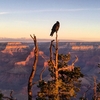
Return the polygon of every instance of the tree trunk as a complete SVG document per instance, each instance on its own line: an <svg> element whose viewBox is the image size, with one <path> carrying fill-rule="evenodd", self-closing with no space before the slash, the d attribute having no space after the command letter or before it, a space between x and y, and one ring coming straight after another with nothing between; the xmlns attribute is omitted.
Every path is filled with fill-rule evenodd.
<svg viewBox="0 0 100 100"><path fill-rule="evenodd" d="M58 79L58 39L57 38L58 36L56 32L56 50L55 57L56 55L55 59L55 63L56 75L56 89L57 95L56 100L59 100L59 92Z"/></svg>
<svg viewBox="0 0 100 100"><path fill-rule="evenodd" d="M36 37L35 35L34 38L31 36L32 40L33 38L35 48L34 51L35 58L34 56L34 62L32 68L32 69L28 82L28 100L32 100L32 89L33 83L33 79L35 75L37 65L38 59L38 47Z"/></svg>

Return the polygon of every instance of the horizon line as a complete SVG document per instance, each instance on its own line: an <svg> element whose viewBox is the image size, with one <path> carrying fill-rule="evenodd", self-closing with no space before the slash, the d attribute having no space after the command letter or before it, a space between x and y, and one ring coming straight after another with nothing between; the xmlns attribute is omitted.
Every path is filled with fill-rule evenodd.
<svg viewBox="0 0 100 100"><path fill-rule="evenodd" d="M14 42L14 41L19 42L17 41L21 42L30 42L34 41L30 38L24 38L26 37L18 38L8 38L0 37L0 42L11 42L9 41ZM100 40L91 40L87 39L89 40L83 39L57 39L61 41L59 42L100 42ZM49 42L50 40L54 40L52 39L44 39L38 38L37 40L41 42L45 41L43 42Z"/></svg>

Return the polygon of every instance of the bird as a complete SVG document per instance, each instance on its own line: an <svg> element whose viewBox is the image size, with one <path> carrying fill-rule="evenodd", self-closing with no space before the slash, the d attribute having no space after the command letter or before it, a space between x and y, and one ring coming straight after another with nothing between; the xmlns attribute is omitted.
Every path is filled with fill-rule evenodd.
<svg viewBox="0 0 100 100"><path fill-rule="evenodd" d="M53 35L56 31L56 34L59 29L60 25L59 21L57 21L53 26L51 30L50 36L54 36Z"/></svg>

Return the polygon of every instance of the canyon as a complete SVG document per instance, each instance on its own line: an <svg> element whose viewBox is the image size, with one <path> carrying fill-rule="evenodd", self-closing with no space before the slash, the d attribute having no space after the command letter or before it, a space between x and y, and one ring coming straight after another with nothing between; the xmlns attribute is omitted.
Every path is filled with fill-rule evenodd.
<svg viewBox="0 0 100 100"><path fill-rule="evenodd" d="M0 91L2 91L5 95L9 96L11 90L15 91L14 92L13 94L15 98L16 98L19 100L27 100L27 88L28 80L31 70L34 60L34 43L30 42L4 42L0 43ZM69 62L69 66L75 58L75 55L77 55L79 60L74 65L80 67L83 74L84 74L84 78L81 79L83 87L82 86L83 91L81 91L81 95L86 90L86 86L93 86L93 76L96 76L97 78L97 83L98 81L99 83L100 79L99 75L100 69L97 67L100 62L100 42L59 42L59 53L62 54L66 54L70 52L71 56L71 61ZM44 62L48 60L49 60L49 49L50 43L48 42L40 42L38 43L39 51L39 56L36 73L34 80L33 80L34 82L39 80L39 77L40 73L44 66ZM48 66L43 74L43 79L47 80L51 77L49 75ZM33 92L34 96L36 95L36 91L39 91L38 90L36 85L33 87ZM92 87L89 91L90 94L92 90L93 91ZM34 91L34 89L37 90L35 91Z"/></svg>

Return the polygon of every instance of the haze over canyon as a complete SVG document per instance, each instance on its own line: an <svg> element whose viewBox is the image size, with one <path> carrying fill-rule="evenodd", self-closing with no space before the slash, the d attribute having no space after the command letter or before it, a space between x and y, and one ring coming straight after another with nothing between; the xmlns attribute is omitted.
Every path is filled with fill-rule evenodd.
<svg viewBox="0 0 100 100"><path fill-rule="evenodd" d="M13 95L19 100L27 100L27 89L28 79L30 74L34 59L34 45L32 42L28 43L24 42L4 42L0 43L0 88L1 90L4 94L9 96L10 91L12 90L14 91ZM80 92L78 96L83 94L86 89L87 86L93 86L93 76L96 76L97 78L97 82L99 82L100 80L99 74L100 70L97 66L100 61L100 42L59 42L59 53L62 54L60 53L66 54L70 52L71 56L71 60L69 63L70 65L75 58L75 55L77 55L79 60L78 61L75 65L80 67L83 74L84 74L84 78L80 79L82 80L82 89ZM39 57L36 74L34 81L37 81L39 78L40 73L44 65L44 61L47 60L49 60L49 47L50 43L48 42L40 42L38 43L39 49ZM43 79L47 80L51 77L49 75L48 66L46 70L43 74ZM36 84L33 88L34 91L35 88L35 92L33 91L34 95L34 99L36 95L36 91L38 91ZM93 90L92 87L89 91L90 94L94 92L91 91Z"/></svg>

